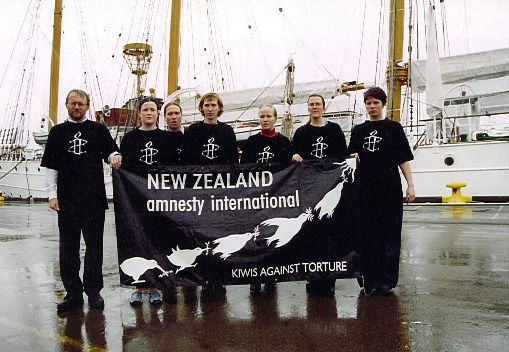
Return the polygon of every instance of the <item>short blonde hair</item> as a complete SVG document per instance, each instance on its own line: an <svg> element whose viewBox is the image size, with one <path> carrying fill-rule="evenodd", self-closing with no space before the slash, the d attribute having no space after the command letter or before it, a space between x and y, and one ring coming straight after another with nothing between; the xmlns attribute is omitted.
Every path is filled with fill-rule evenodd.
<svg viewBox="0 0 509 352"><path fill-rule="evenodd" d="M276 120L277 120L278 116L276 108L273 105L269 104L263 104L261 107L260 105L259 112L262 108L267 107L271 109Z"/></svg>

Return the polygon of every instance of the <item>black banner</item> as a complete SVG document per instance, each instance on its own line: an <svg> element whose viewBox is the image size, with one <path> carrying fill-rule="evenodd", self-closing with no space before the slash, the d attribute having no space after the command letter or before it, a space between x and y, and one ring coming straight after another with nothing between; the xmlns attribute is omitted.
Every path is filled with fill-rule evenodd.
<svg viewBox="0 0 509 352"><path fill-rule="evenodd" d="M183 166L161 167L143 175L122 170L113 172L116 227L121 283L127 285L145 285L161 287L193 285L202 285L206 283L241 284L256 282L305 280L319 278L347 278L358 277L357 250L357 208L354 195L354 170L345 162L319 161L307 161L288 165L245 164L226 166Z"/></svg>

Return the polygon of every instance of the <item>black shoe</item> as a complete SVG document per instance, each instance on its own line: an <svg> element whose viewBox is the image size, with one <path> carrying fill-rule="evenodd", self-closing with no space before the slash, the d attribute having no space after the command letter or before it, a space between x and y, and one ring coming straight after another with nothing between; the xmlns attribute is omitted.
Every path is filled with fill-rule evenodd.
<svg viewBox="0 0 509 352"><path fill-rule="evenodd" d="M250 284L250 294L256 295L254 294L260 294L261 292L261 284L259 283L254 283Z"/></svg>
<svg viewBox="0 0 509 352"><path fill-rule="evenodd" d="M316 282L314 281L308 281L306 284L306 292L311 293L316 293L318 289L318 286Z"/></svg>
<svg viewBox="0 0 509 352"><path fill-rule="evenodd" d="M335 292L335 281L333 282L319 281L309 281L306 285L306 291L310 294L319 296L328 297L334 296Z"/></svg>
<svg viewBox="0 0 509 352"><path fill-rule="evenodd" d="M224 295L226 292L226 287L223 285L213 285L213 290L215 295Z"/></svg>
<svg viewBox="0 0 509 352"><path fill-rule="evenodd" d="M390 296L394 294L394 293L391 287L387 285L381 285L379 289L378 291L377 289L377 293L382 296Z"/></svg>
<svg viewBox="0 0 509 352"><path fill-rule="evenodd" d="M198 301L197 300L197 287L195 286L184 286L183 289L184 299L186 303L190 303Z"/></svg>
<svg viewBox="0 0 509 352"><path fill-rule="evenodd" d="M276 282L272 282L274 281L270 282L267 282L265 285L265 291L267 292L271 292L275 290L276 288Z"/></svg>
<svg viewBox="0 0 509 352"><path fill-rule="evenodd" d="M325 285L324 285L318 290L318 294L323 297L333 297L335 294L335 286Z"/></svg>
<svg viewBox="0 0 509 352"><path fill-rule="evenodd" d="M366 296L370 296L374 295L377 291L376 289L367 287L365 287L359 292L363 295Z"/></svg>
<svg viewBox="0 0 509 352"><path fill-rule="evenodd" d="M211 284L207 284L203 286L202 287L201 294L208 297L213 295L214 292L213 287Z"/></svg>
<svg viewBox="0 0 509 352"><path fill-rule="evenodd" d="M82 296L74 296L67 294L61 302L57 304L57 312L61 313L65 312L79 308L83 306L84 301Z"/></svg>
<svg viewBox="0 0 509 352"><path fill-rule="evenodd" d="M169 288L171 289L164 290L163 293L163 301L167 303L177 303L177 299L176 292L175 288Z"/></svg>
<svg viewBox="0 0 509 352"><path fill-rule="evenodd" d="M224 296L226 292L226 288L222 285L213 284L207 284L202 287L202 296L207 299L208 298L212 298Z"/></svg>
<svg viewBox="0 0 509 352"><path fill-rule="evenodd" d="M92 309L104 309L104 301L100 294L98 293L93 293L95 294L91 294L88 296L88 300L89 308Z"/></svg>

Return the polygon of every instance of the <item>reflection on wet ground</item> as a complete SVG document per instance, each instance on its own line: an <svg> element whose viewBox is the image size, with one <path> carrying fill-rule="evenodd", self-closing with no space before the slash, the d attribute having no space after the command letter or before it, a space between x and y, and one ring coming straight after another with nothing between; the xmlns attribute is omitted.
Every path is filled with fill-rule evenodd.
<svg viewBox="0 0 509 352"><path fill-rule="evenodd" d="M337 280L335 297L324 298L307 295L303 282L279 283L276 289L256 296L250 295L248 286L229 286L225 299L203 300L198 288L195 299L189 296L186 302L179 288L178 303L152 307L146 300L140 308L129 307L128 300L131 290L119 285L113 212L108 210L106 226L104 271L105 281L104 295L106 303L105 311L92 311L87 307L58 317L55 304L64 296L57 263L58 243L56 217L44 204L6 204L0 208L0 279L2 283L2 298L0 302L0 351L29 351L287 351L505 351L508 344L507 323L509 315L509 256L509 239L507 232L509 221L509 205L479 205L454 207L417 205L406 207L401 251L400 282L393 297L363 297L355 280Z"/></svg>

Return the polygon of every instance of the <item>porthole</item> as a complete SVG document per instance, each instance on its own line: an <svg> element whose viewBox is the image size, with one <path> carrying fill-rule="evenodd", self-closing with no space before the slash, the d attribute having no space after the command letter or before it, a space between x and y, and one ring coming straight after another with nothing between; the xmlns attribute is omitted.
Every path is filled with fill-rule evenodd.
<svg viewBox="0 0 509 352"><path fill-rule="evenodd" d="M453 165L455 161L453 157L452 156L448 156L444 158L444 162L446 166L451 166Z"/></svg>

